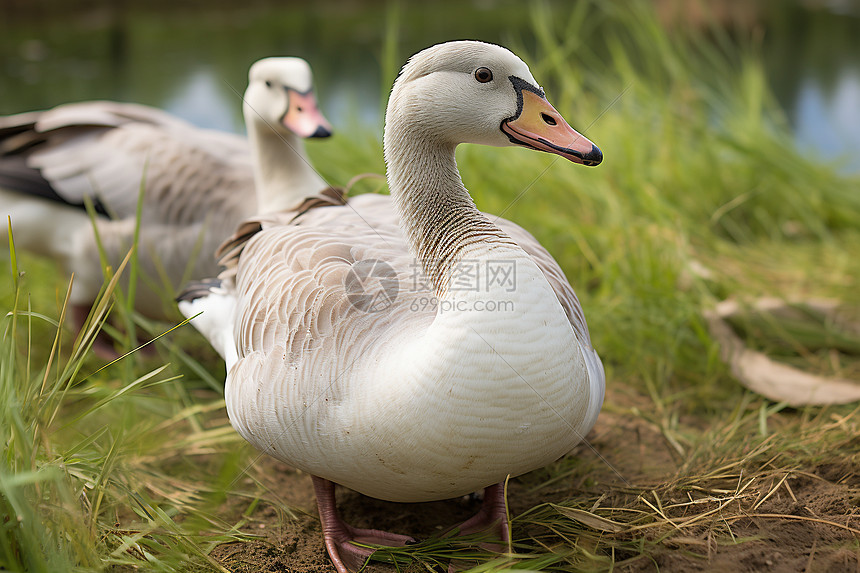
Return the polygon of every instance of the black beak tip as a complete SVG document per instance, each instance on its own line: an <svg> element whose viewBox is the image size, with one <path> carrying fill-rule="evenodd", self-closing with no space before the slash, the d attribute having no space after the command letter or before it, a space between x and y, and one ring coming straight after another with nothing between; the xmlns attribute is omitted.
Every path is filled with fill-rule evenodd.
<svg viewBox="0 0 860 573"><path fill-rule="evenodd" d="M601 163L603 159L603 155L600 149L592 143L592 148L590 152L584 155L582 159L585 166L595 166Z"/></svg>
<svg viewBox="0 0 860 573"><path fill-rule="evenodd" d="M318 126L318 127L314 133L310 135L310 138L326 138L331 136L332 132L328 129L322 126Z"/></svg>

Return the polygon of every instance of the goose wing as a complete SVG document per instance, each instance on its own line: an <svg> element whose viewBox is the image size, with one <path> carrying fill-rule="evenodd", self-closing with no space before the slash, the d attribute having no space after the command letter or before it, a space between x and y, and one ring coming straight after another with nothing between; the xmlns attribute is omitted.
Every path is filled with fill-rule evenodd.
<svg viewBox="0 0 860 573"><path fill-rule="evenodd" d="M363 209L366 200L352 199L350 205L313 209L286 225L266 225L247 242L238 261L236 272L230 275L235 301L232 330L237 355L235 364L228 363L228 406L234 426L257 447L266 451L278 438L265 432L283 431L298 419L274 421L263 428L245 422L275 413L279 416L298 416L301 406L323 399L340 400L355 387L355 379L370 370L363 361L373 361L390 342L428 326L436 314L431 291L420 279L420 268L411 260L403 233L390 217L375 218ZM276 405L291 404L290 412Z"/></svg>
<svg viewBox="0 0 860 573"><path fill-rule="evenodd" d="M531 256L544 275L557 297L568 319L581 346L593 389L594 402L589 415L596 418L603 396L605 381L605 373L602 362L592 344L588 327L581 304L575 292L558 263L533 235L515 223L486 213L489 219L494 222ZM361 196L362 203L354 205L358 213L369 220L383 220L390 225L397 225L397 217L389 196Z"/></svg>
<svg viewBox="0 0 860 573"><path fill-rule="evenodd" d="M253 192L253 175L247 142L240 136L197 128L160 110L140 105L101 101L65 105L42 112L32 112L0 118L0 183L3 187L64 202L70 205L82 206L87 195L98 205L101 211L115 219L134 217L141 184L146 183L144 219L167 224L184 224L203 220L207 212L222 209L251 213L245 206Z"/></svg>
<svg viewBox="0 0 860 573"><path fill-rule="evenodd" d="M558 263L533 235L515 223L489 214L484 214L497 225L531 256L537 265L541 269L556 295L568 318L580 342L584 344L584 348L592 348L589 331L581 304L575 292ZM350 200L358 215L372 221L384 221L389 225L397 225L398 218L388 195L363 195Z"/></svg>

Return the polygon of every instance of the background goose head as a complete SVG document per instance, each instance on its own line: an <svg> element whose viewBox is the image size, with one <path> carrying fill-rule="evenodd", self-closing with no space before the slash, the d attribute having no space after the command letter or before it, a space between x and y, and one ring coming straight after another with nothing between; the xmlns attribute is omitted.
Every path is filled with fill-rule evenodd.
<svg viewBox="0 0 860 573"><path fill-rule="evenodd" d="M388 143L408 132L411 138L420 138L452 146L462 143L474 143L495 146L517 145L557 154L576 163L595 166L602 161L602 153L593 143L572 128L546 99L544 93L524 62L508 50L499 46L475 41L455 41L434 46L415 54L403 68L395 83L386 113L386 120L392 135L386 138Z"/></svg>
<svg viewBox="0 0 860 573"><path fill-rule="evenodd" d="M259 124L268 129L274 129L282 132L287 131L303 138L315 137L319 138L331 136L332 127L319 110L312 88L312 75L310 67L303 59L292 57L271 57L256 61L249 70L249 84L245 93L243 105L246 125Z"/></svg>

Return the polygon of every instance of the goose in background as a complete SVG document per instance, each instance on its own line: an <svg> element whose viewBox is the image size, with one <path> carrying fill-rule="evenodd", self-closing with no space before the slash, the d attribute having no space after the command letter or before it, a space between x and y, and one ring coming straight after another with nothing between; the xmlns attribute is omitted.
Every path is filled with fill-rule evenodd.
<svg viewBox="0 0 860 573"><path fill-rule="evenodd" d="M510 539L505 513L504 480L544 466L571 451L593 426L603 401L604 374L577 297L555 261L530 234L514 224L479 213L460 178L454 154L457 144L519 145L556 154L578 164L596 165L603 159L599 149L573 129L549 103L525 62L503 47L471 41L438 44L411 57L395 82L386 112L384 150L391 196L361 195L345 204L249 220L223 248L225 268L217 281L196 284L180 298L179 309L199 328L227 360L226 403L232 426L256 448L312 475L326 547L339 573L356 570L372 552L352 542L400 546L412 540L407 535L353 527L339 518L334 495L335 483L385 501L416 502L452 498L485 488L480 513L458 527L461 534L491 528L503 542ZM493 265L508 268L510 280L498 280Z"/></svg>
<svg viewBox="0 0 860 573"><path fill-rule="evenodd" d="M188 280L211 276L219 271L213 253L242 220L256 213L287 208L329 187L309 164L301 139L329 137L332 130L315 103L310 66L300 58L263 58L251 66L243 110L249 138L196 127L158 109L136 104L96 101L68 104L45 111L24 113L0 118L0 215L11 218L16 247L54 258L75 278L70 300L74 326L80 330L104 281L98 241L114 269L133 245L138 197L143 186L138 248L139 274L135 302L137 312L154 319L171 319L174 292ZM106 359L117 356L111 342L102 335L94 343L95 352ZM97 213L95 229L85 207L85 197L91 201Z"/></svg>

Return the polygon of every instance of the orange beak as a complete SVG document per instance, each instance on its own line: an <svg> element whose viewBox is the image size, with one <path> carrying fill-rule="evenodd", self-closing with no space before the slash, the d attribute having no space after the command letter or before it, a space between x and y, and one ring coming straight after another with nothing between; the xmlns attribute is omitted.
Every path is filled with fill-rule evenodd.
<svg viewBox="0 0 860 573"><path fill-rule="evenodd" d="M599 165L603 158L603 153L592 142L572 128L537 89L519 78L511 77L518 96L518 110L516 115L501 122L501 129L508 137L512 143L559 155L573 162L589 166Z"/></svg>
<svg viewBox="0 0 860 573"><path fill-rule="evenodd" d="M301 93L289 88L287 90L289 101L288 109L282 120L283 125L288 129L300 137L307 138L318 138L329 137L332 133L332 127L319 110L314 95L312 91Z"/></svg>

